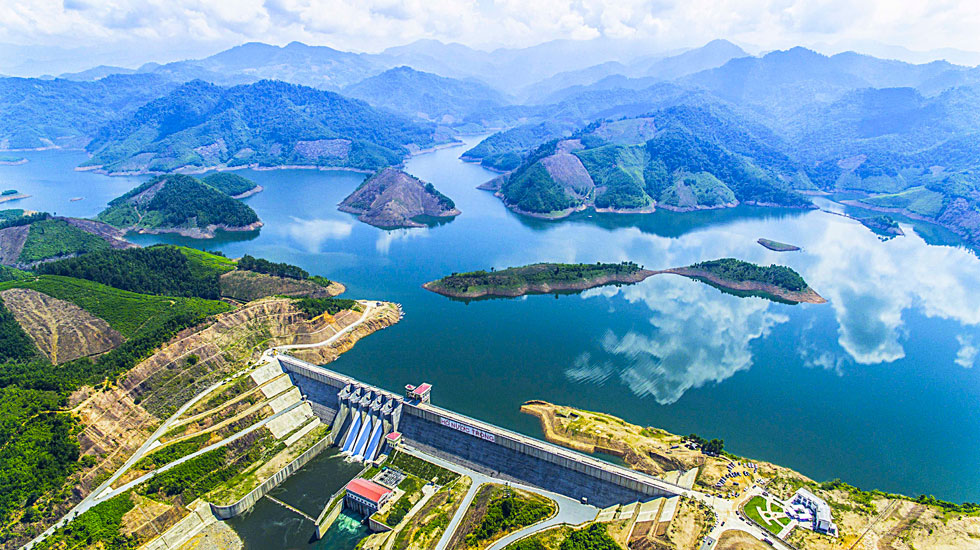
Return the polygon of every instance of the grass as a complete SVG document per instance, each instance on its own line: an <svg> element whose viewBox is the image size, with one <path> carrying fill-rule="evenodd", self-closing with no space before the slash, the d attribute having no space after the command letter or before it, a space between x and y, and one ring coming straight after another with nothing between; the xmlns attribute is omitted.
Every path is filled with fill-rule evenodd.
<svg viewBox="0 0 980 550"><path fill-rule="evenodd" d="M766 499L757 495L751 499L744 507L745 514L751 519L775 535L777 535L784 527L790 523L790 519L787 517L776 518L772 523L762 517L762 512L766 510ZM777 514L783 513L783 509L777 505L771 503L770 507L771 511Z"/></svg>
<svg viewBox="0 0 980 550"><path fill-rule="evenodd" d="M411 455L395 450L386 462L385 466L396 468L404 473L413 475L421 479L428 481L432 481L438 485L445 485L457 479L460 475L451 471Z"/></svg>
<svg viewBox="0 0 980 550"><path fill-rule="evenodd" d="M230 310L232 306L219 301L196 298L181 298L146 295L112 288L95 282L67 277L45 275L30 279L12 281L0 284L0 291L15 287L32 289L58 299L72 302L93 315L106 321L115 329L128 338L134 336L144 327L156 321L161 321L184 312L212 315Z"/></svg>
<svg viewBox="0 0 980 550"><path fill-rule="evenodd" d="M192 271L196 270L202 273L210 273L214 272L225 273L236 269L236 262L229 258L205 251L187 247L177 246L177 249L188 258Z"/></svg>
<svg viewBox="0 0 980 550"><path fill-rule="evenodd" d="M31 263L55 257L92 252L111 248L108 242L101 238L71 225L63 220L53 219L48 219L33 223L18 259L22 263Z"/></svg>
<svg viewBox="0 0 980 550"><path fill-rule="evenodd" d="M921 187L915 187L899 193L875 196L863 199L860 201L873 206L903 209L916 214L931 218L938 216L942 212L944 196L940 193Z"/></svg>

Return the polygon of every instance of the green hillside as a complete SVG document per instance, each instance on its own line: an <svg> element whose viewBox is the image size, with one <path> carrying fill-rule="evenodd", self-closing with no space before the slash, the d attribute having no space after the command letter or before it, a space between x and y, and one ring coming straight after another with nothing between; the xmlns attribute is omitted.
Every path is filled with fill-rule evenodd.
<svg viewBox="0 0 980 550"><path fill-rule="evenodd" d="M19 256L18 261L23 264L30 264L55 257L79 254L83 254L110 249L111 245L105 240L70 224L62 219L46 219L32 223L26 240Z"/></svg>
<svg viewBox="0 0 980 550"><path fill-rule="evenodd" d="M259 221L257 214L248 206L190 176L175 174L156 177L110 202L108 207L97 216L99 220L120 228L163 230L199 229L208 230L209 226L222 226L232 228L244 228Z"/></svg>
<svg viewBox="0 0 980 550"><path fill-rule="evenodd" d="M401 162L412 146L424 148L445 140L439 137L435 126L376 109L361 101L346 98L335 93L274 81L265 81L226 88L194 80L159 98L146 104L130 117L102 129L87 147L93 157L84 165L98 167L107 172L141 171L170 172L182 167L243 166L255 164L262 166L301 165L348 167L373 170Z"/></svg>
<svg viewBox="0 0 980 550"><path fill-rule="evenodd" d="M232 196L240 195L256 188L259 185L252 181L237 174L226 172L218 172L204 177L201 181L207 185L225 194Z"/></svg>

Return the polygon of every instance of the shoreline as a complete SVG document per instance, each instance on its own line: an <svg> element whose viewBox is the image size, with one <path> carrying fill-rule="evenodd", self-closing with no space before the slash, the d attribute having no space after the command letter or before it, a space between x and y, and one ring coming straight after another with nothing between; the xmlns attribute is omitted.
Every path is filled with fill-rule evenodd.
<svg viewBox="0 0 980 550"><path fill-rule="evenodd" d="M265 225L261 220L247 226L233 227L212 224L204 228L141 228L134 226L122 229L125 233L152 234L150 235L167 234L177 234L188 238L199 239L210 239L215 238L218 230L229 232L243 232L256 231Z"/></svg>
<svg viewBox="0 0 980 550"><path fill-rule="evenodd" d="M255 164L236 166L220 165L189 169L184 166L168 172L142 170L111 172L104 170L102 166L78 166L73 169L78 172L89 172L112 177L155 176L171 174L197 175L213 171L218 172L229 172L241 170L267 171L280 170L309 170L332 171L345 171L364 174L373 174L375 171L351 167L330 167L314 165L297 165L262 166Z"/></svg>
<svg viewBox="0 0 980 550"><path fill-rule="evenodd" d="M581 291L611 284L632 284L640 282L653 275L658 273L654 271L641 269L629 274L617 274L607 275L584 281L534 284L511 288L488 288L470 292L453 292L438 285L439 280L424 283L422 287L432 292L452 298L471 299L490 297L517 297L529 294L548 294L554 292Z"/></svg>
<svg viewBox="0 0 980 550"><path fill-rule="evenodd" d="M442 278L422 284L423 289L451 298L467 300L492 297L511 298L527 295L548 294L555 292L577 292L612 284L633 284L641 282L652 276L664 274L672 274L704 281L724 289L739 292L755 292L767 294L785 302L821 304L827 301L809 286L804 291L791 291L771 284L752 281L733 281L721 278L711 273L686 267L679 267L662 270L652 270L640 269L628 274L614 274L583 281L530 284L505 288L482 288L478 290L459 292L448 289L439 284Z"/></svg>
<svg viewBox="0 0 980 550"><path fill-rule="evenodd" d="M261 185L257 185L249 190L239 194L235 195L229 195L234 199L243 199L255 195L265 190Z"/></svg>
<svg viewBox="0 0 980 550"><path fill-rule="evenodd" d="M0 196L0 204L5 203L11 201L23 199L32 197L31 195L23 193L17 193L19 194L12 195Z"/></svg>

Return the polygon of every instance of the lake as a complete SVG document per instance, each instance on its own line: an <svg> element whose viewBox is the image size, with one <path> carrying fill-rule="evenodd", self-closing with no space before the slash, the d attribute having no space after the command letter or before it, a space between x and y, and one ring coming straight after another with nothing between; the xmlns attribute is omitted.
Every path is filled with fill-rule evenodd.
<svg viewBox="0 0 980 550"><path fill-rule="evenodd" d="M210 242L170 236L133 235L132 240L143 245L168 242L292 263L348 285L347 297L391 300L404 305L404 321L364 339L330 367L398 393L406 383L431 382L434 403L538 437L537 421L518 412L521 402L540 399L618 415L634 423L722 439L730 452L791 467L820 481L838 477L860 487L960 501L980 501L980 373L976 367L980 346L980 259L953 236L935 226L902 224L908 235L884 241L852 219L825 212L741 207L722 211L628 215L583 213L562 221L542 221L514 215L492 194L475 188L496 174L458 160L466 145L413 157L406 170L431 183L454 200L463 215L433 228L385 231L364 224L335 208L365 177L354 173L304 170L240 171L266 189L247 200L267 225L254 234L223 234ZM739 297L682 277L661 274L633 286L594 289L580 294L460 303L424 290L421 284L452 272L513 266L542 261L605 262L634 261L653 270L724 257L733 257L762 264L779 263L795 268L829 303L789 305L754 297ZM94 216L110 200L146 178L108 177L71 170L86 158L81 152L24 152L28 165L0 167L0 185L34 195L5 207L55 211L63 215ZM755 243L760 236L801 246L801 252L776 253ZM823 197L819 204L829 209L853 212Z"/></svg>

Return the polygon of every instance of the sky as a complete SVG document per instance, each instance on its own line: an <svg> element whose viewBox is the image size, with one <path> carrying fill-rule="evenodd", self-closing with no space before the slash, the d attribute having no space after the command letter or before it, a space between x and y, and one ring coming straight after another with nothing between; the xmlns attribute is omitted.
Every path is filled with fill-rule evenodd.
<svg viewBox="0 0 980 550"><path fill-rule="evenodd" d="M78 59L82 51L90 66L102 62L133 66L152 60L162 62L208 55L244 42L255 41L283 45L293 40L347 50L373 52L425 38L456 42L483 49L528 46L559 38L572 39L609 38L635 40L660 51L700 45L714 38L726 38L757 52L802 45L824 50L858 49L867 51L888 44L919 51L949 48L971 51L980 49L976 33L980 25L980 2L973 0L653 0L59 0L0 0L0 44L6 44L6 65L53 58Z"/></svg>

